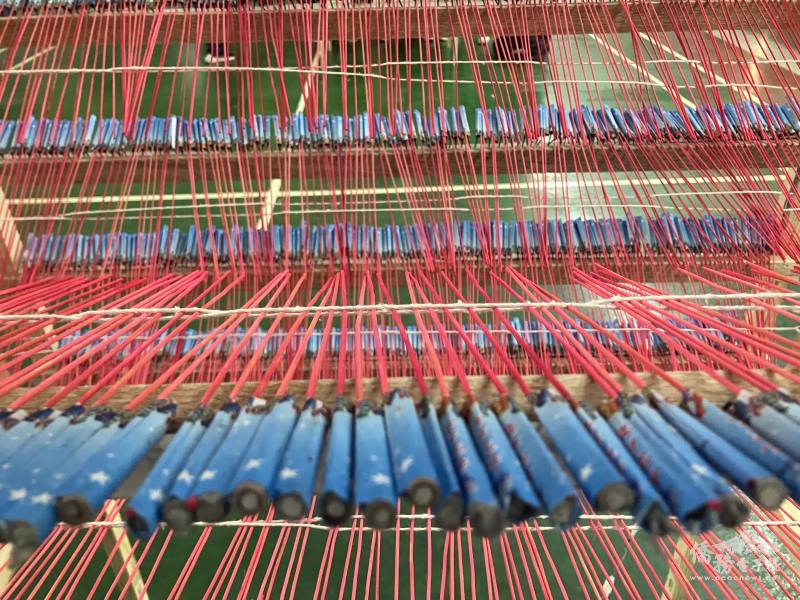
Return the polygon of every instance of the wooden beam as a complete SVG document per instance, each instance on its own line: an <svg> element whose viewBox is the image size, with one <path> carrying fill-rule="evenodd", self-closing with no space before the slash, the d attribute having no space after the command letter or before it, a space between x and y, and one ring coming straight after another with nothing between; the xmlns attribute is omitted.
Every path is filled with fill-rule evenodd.
<svg viewBox="0 0 800 600"><path fill-rule="evenodd" d="M14 570L11 565L11 558L12 548L11 544L2 544L0 547L0 597L4 597L5 592L7 591L11 583L14 574Z"/></svg>
<svg viewBox="0 0 800 600"><path fill-rule="evenodd" d="M280 196L295 199L304 199L318 203L336 197L368 197L388 195L394 196L446 192L457 197L459 193L471 195L480 193L485 189L483 183L447 183L440 184L414 185L406 186L348 187L344 189L332 191L328 189L283 189ZM663 173L644 173L635 176L612 180L608 177L592 178L578 183L566 181L568 189L610 189L615 186L627 187L668 184L688 185L693 184L731 184L737 181L738 177L720 174L710 174L697 176L683 174L676 176ZM54 203L69 205L97 203L108 203L114 205L128 203L159 202L164 198L161 194L147 193L131 193L123 196L118 194L80 195L69 195L58 197L8 198L9 205L50 206ZM549 188L551 192L562 187L563 181L554 181L552 175L538 173L522 175L518 182L496 181L489 176L487 186L500 192L513 192L521 188L529 191L534 197ZM210 191L203 197L210 202L223 203L239 200L260 206L258 191L248 190L225 190L221 191ZM196 193L178 192L169 194L169 200L179 206L193 206L198 200ZM789 175L785 174L777 176L763 172L758 179L764 182L784 181ZM790 174L795 170L786 168L786 172ZM469 214L469 209L463 209L464 214Z"/></svg>
<svg viewBox="0 0 800 600"><path fill-rule="evenodd" d="M778 538L788 551L786 555L791 561L796 569L800 570L800 540L800 524L800 508L793 500L787 499L774 513L778 520L785 521L792 523L791 525L782 525L770 527L770 531Z"/></svg>
<svg viewBox="0 0 800 600"><path fill-rule="evenodd" d="M23 243L14 217L10 207L10 203L6 196L2 187L0 187L0 264L4 264L6 273L16 273L19 267L23 252Z"/></svg>
<svg viewBox="0 0 800 600"><path fill-rule="evenodd" d="M99 44L194 43L219 41L224 26L227 42L235 42L246 37L250 41L318 39L323 30L329 39L387 39L387 30L401 38L448 37L468 37L514 26L516 31L528 31L530 35L557 34L563 35L608 32L651 31L654 21L665 31L686 30L708 20L718 21L720 1L696 0L663 0L659 2L619 2L615 1L560 3L538 3L530 5L503 3L488 7L482 3L460 7L458 13L452 6L423 4L410 7L367 5L363 7L338 7L327 10L290 8L283 5L251 7L239 12L236 6L198 10L173 8L158 12L119 10L59 12L22 13L0 18L0 47L50 45L57 42L48 32L58 31L63 44ZM755 5L747 0L725 0L725 15L731 20L724 25L729 28L792 27L793 11L779 8L795 4L795 0L769 0Z"/></svg>
<svg viewBox="0 0 800 600"><path fill-rule="evenodd" d="M793 141L765 142L657 143L634 146L614 144L580 146L564 142L556 142L543 146L498 145L494 153L471 146L414 147L410 146L349 148L345 150L325 147L296 150L279 150L241 149L184 153L162 152L142 152L118 154L96 153L69 156L42 154L5 156L0 159L0 167L8 166L7 172L28 172L23 189L7 184L6 195L14 199L59 194L59 190L85 181L86 189L105 186L157 180L166 170L168 182L174 177L181 181L195 180L202 173L226 172L235 180L247 182L255 189L263 187L263 174L268 171L275 178L285 181L301 177L306 180L325 180L341 188L352 184L343 165L370 164L374 166L376 176L395 181L407 181L409 166L418 165L413 171L431 176L444 170L457 175L474 167L478 173L504 174L582 172L593 173L626 171L632 174L650 171L664 172L665 165L673 165L677 168L688 167L692 152L723 158L735 151L742 169L789 168L792 157L781 151L783 146L797 148ZM691 161L692 167L706 174L724 174L727 168L725 160L712 164L707 158L702 162Z"/></svg>
<svg viewBox="0 0 800 600"><path fill-rule="evenodd" d="M664 583L664 592L660 595L660 600L683 600L686 596L681 585L681 580L687 580L691 575L691 571L690 567L697 559L696 555L692 550L693 546L686 542L687 538L683 536L678 538L675 548L671 556L672 561L675 566L670 568L668 575Z"/></svg>
<svg viewBox="0 0 800 600"><path fill-rule="evenodd" d="M114 518L105 520L115 525L109 527L102 541L104 549L111 556L111 572L116 573L121 571L127 576L119 577L117 584L124 593L117 597L127 600L149 600L146 590L144 580L137 565L137 558L134 552L122 518L117 510Z"/></svg>
<svg viewBox="0 0 800 600"><path fill-rule="evenodd" d="M703 372L670 372L675 379L712 402L722 404L732 399L733 395ZM600 388L587 376L582 374L565 374L557 377L575 398L597 405L607 398ZM208 388L208 383L193 383L179 385L171 397L178 406L178 418L183 417L193 409ZM497 391L486 377L482 376L467 377L477 400L496 401L499 397ZM120 410L144 389L147 385L127 385L107 404L108 408ZM639 373L641 377L649 387L676 401L680 399L676 391L651 373ZM327 379L319 381L317 399L331 403L335 401L336 379ZM378 403L383 400L377 378L365 378L364 383L365 400ZM406 389L416 397L421 396L414 377L401 378L390 378L390 388ZM227 402L233 383L223 383L211 398L210 407L218 407ZM505 384L511 397L524 404L527 400L522 394L516 381L511 376L499 376L500 380ZM756 371L768 379L777 383L796 396L800 396L800 385L762 371ZM300 401L304 399L309 382L298 380L290 384L288 393ZM459 403L465 397L456 377L446 377L453 401ZM535 391L551 387L544 376L524 376L525 382ZM70 392L57 406L64 409L72 404L89 388L79 387ZM23 388L9 392L0 399L0 407L7 406L27 390ZM437 403L441 400L436 381L430 377L429 384L431 401ZM617 374L611 374L630 393L638 391L625 376ZM261 396L268 399L274 398L280 380L267 385ZM252 382L244 385L239 400L246 399L258 383ZM354 383L351 378L346 384L345 397L353 397ZM747 384L734 374L726 373L726 377L748 388ZM57 393L61 388L52 386L50 393ZM42 395L41 400L46 400L50 395ZM158 398L157 394L149 400Z"/></svg>

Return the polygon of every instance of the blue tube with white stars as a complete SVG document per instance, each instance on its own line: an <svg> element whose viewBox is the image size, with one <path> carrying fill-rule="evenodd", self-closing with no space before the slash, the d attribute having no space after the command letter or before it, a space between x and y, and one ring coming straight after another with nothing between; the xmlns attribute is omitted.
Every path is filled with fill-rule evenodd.
<svg viewBox="0 0 800 600"><path fill-rule="evenodd" d="M390 395L384 409L384 417L391 455L394 479L398 494L404 495L410 499L417 508L424 511L436 504L439 494L439 485L435 466L428 450L413 398L406 392L395 390Z"/></svg>
<svg viewBox="0 0 800 600"><path fill-rule="evenodd" d="M9 429L4 430L2 437L0 437L0 464L4 464L8 459L21 449L30 437L41 431L40 425L53 413L53 409L44 409L35 412L16 423Z"/></svg>
<svg viewBox="0 0 800 600"><path fill-rule="evenodd" d="M333 526L340 525L352 515L353 508L352 473L353 457L353 435L354 421L353 412L347 406L345 399L340 397L336 401L336 406L332 413L327 445L327 454L324 469L323 483L320 495L320 512L326 523Z"/></svg>
<svg viewBox="0 0 800 600"><path fill-rule="evenodd" d="M199 409L189 415L164 451L127 506L126 512L128 527L132 534L142 539L150 537L155 531L161 518L161 508L179 472L183 467L206 430L205 419L207 415L205 409Z"/></svg>
<svg viewBox="0 0 800 600"><path fill-rule="evenodd" d="M230 487L229 482L254 436L263 418L263 412L254 411L251 406L235 415L235 419L222 442L206 467L207 476L198 480L191 492L196 508L197 519L204 522L218 522L227 514L229 506L227 499Z"/></svg>
<svg viewBox="0 0 800 600"><path fill-rule="evenodd" d="M248 447L242 456L228 484L227 493L233 494L233 505L244 514L255 514L264 510L269 491L288 444L298 418L298 412L290 395L269 405Z"/></svg>
<svg viewBox="0 0 800 600"><path fill-rule="evenodd" d="M542 501L534 490L523 467L501 425L495 413L486 405L476 402L471 404L468 414L469 426L479 452L493 481L495 490L501 506L511 523L519 523L540 513Z"/></svg>
<svg viewBox="0 0 800 600"><path fill-rule="evenodd" d="M93 426L92 421L78 420L85 410L81 407L75 407L57 416L53 421L28 438L20 455L3 463L1 467L2 475L0 482L0 507L6 491L26 485L30 481L32 475L36 475L42 467L42 463L55 456L59 460L63 460L66 453L60 450L64 446L69 443L70 439L81 435L84 428Z"/></svg>
<svg viewBox="0 0 800 600"><path fill-rule="evenodd" d="M506 523L504 514L496 495L490 478L464 420L449 403L441 413L440 422L453 464L458 475L465 500L467 514L476 533L484 537L497 537L503 530Z"/></svg>
<svg viewBox="0 0 800 600"><path fill-rule="evenodd" d="M233 420L234 411L223 409L217 411L208 424L194 450L189 456L181 471L177 475L169 491L169 497L185 500L189 497L197 481L202 475L206 467L216 452L229 430Z"/></svg>
<svg viewBox="0 0 800 600"><path fill-rule="evenodd" d="M634 504L635 496L627 481L585 428L567 402L549 390L544 390L540 393L535 413L543 428L556 448L578 484L584 492L594 508L601 511L618 512L630 509Z"/></svg>
<svg viewBox="0 0 800 600"><path fill-rule="evenodd" d="M274 499L276 510L284 517L291 520L297 520L308 514L310 508L317 475L317 470L328 420L327 412L321 403L314 399L308 399L302 411L292 433L271 487L271 495Z"/></svg>
<svg viewBox="0 0 800 600"><path fill-rule="evenodd" d="M123 429L123 433L110 440L100 451L95 453L83 463L80 476L65 482L59 491L57 505L58 516L65 522L72 524L91 520L98 512L106 499L119 485L144 456L165 435L168 419L175 413L175 404L158 403L136 424L131 424Z"/></svg>
<svg viewBox="0 0 800 600"><path fill-rule="evenodd" d="M581 511L576 490L570 478L558 462L547 445L536 430L533 424L515 403L511 403L498 416L501 423L535 489L542 498L543 505L551 519L560 527L567 528L575 524Z"/></svg>
<svg viewBox="0 0 800 600"><path fill-rule="evenodd" d="M22 556L29 555L42 540L50 533L57 523L55 505L59 487L65 482L77 477L82 473L83 461L102 449L113 439L121 434L120 423L112 413L102 413L91 418L100 421L100 428L87 438L83 436L75 436L68 447L72 456L79 460L65 461L63 452L52 453L46 463L42 463L37 475L29 479L27 487L8 497L12 501L5 504L1 516L2 522L3 537L13 544L15 553Z"/></svg>
<svg viewBox="0 0 800 600"><path fill-rule="evenodd" d="M355 448L354 493L356 505L362 510L367 526L380 529L393 525L395 521L397 497L392 471L392 466L383 411L363 403L357 410L355 421Z"/></svg>

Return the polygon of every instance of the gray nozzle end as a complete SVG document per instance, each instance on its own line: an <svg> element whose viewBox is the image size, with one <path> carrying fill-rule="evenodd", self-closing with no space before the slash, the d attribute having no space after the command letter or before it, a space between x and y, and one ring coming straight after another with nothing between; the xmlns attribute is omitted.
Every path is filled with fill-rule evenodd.
<svg viewBox="0 0 800 600"><path fill-rule="evenodd" d="M228 511L228 505L224 497L219 492L207 492L200 495L197 499L196 517L200 521L211 523L222 521Z"/></svg>
<svg viewBox="0 0 800 600"><path fill-rule="evenodd" d="M88 502L83 496L75 494L70 494L61 497L57 500L56 507L56 513L59 519L65 523L71 525L77 525L92 520L94 513Z"/></svg>
<svg viewBox="0 0 800 600"><path fill-rule="evenodd" d="M438 482L429 478L423 477L414 480L409 487L407 494L412 503L418 508L424 511L435 505L438 499L440 492Z"/></svg>
<svg viewBox="0 0 800 600"><path fill-rule="evenodd" d="M499 506L477 502L471 504L469 508L469 517L471 525L480 537L494 538L500 535L504 529L506 524L505 517Z"/></svg>
<svg viewBox="0 0 800 600"><path fill-rule="evenodd" d="M749 509L745 503L734 494L726 494L721 497L720 523L727 527L734 528L740 526L746 520L750 513Z"/></svg>
<svg viewBox="0 0 800 600"><path fill-rule="evenodd" d="M184 502L176 498L172 498L165 503L162 509L162 517L165 523L174 530L177 534L186 534L190 529L194 519L190 510L186 507Z"/></svg>
<svg viewBox="0 0 800 600"><path fill-rule="evenodd" d="M558 503L550 512L550 517L559 528L568 528L576 523L578 515L578 504L576 499L572 497L569 497Z"/></svg>
<svg viewBox="0 0 800 600"><path fill-rule="evenodd" d="M31 556L38 545L38 537L35 529L28 521L10 521L7 527L7 541L12 545L11 564L12 568L17 568Z"/></svg>
<svg viewBox="0 0 800 600"><path fill-rule="evenodd" d="M656 536L663 536L671 533L676 530L668 514L662 508L659 504L654 503L647 512L643 519L644 526L648 532Z"/></svg>
<svg viewBox="0 0 800 600"><path fill-rule="evenodd" d="M789 491L786 485L779 479L773 476L766 476L768 477L758 478L752 482L753 496L756 501L762 506L770 510L777 509L789 495Z"/></svg>
<svg viewBox="0 0 800 600"><path fill-rule="evenodd" d="M629 511L631 510L635 501L635 496L631 488L625 483L618 482L610 484L600 491L596 499L597 509L604 512L617 513Z"/></svg>
<svg viewBox="0 0 800 600"><path fill-rule="evenodd" d="M342 498L334 492L328 491L321 497L321 516L326 523L331 526L340 526L352 516L353 508L351 503Z"/></svg>
<svg viewBox="0 0 800 600"><path fill-rule="evenodd" d="M299 520L306 516L308 512L308 508L306 502L299 493L294 492L282 495L275 500L275 507L278 514L282 517L288 520Z"/></svg>
<svg viewBox="0 0 800 600"><path fill-rule="evenodd" d="M233 506L239 511L245 515L254 515L263 512L266 508L268 499L266 492L263 487L251 482L244 482L236 488L233 494Z"/></svg>
<svg viewBox="0 0 800 600"><path fill-rule="evenodd" d="M453 494L444 499L436 509L435 516L435 523L440 527L447 530L456 530L463 524L464 518L464 505L460 494Z"/></svg>
<svg viewBox="0 0 800 600"><path fill-rule="evenodd" d="M364 509L364 517L366 525L374 529L387 529L395 524L396 516L395 507L385 500L376 500L368 504Z"/></svg>

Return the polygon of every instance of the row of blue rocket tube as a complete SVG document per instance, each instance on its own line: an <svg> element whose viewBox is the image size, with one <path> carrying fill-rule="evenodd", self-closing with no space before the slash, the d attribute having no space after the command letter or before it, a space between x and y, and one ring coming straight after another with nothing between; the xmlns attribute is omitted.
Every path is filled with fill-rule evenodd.
<svg viewBox="0 0 800 600"><path fill-rule="evenodd" d="M574 408L550 391L543 391L533 405L537 426L513 403L493 408L477 402L459 411L449 404L437 412L426 399L416 403L409 394L396 390L380 408L364 404L352 411L341 398L333 408L309 399L301 409L289 397L272 403L230 404L215 412L198 410L185 420L127 505L126 514L131 532L149 537L162 521L181 531L196 521L216 522L233 513L262 514L271 501L279 517L294 520L306 517L316 494L319 515L330 525L342 525L357 509L371 528L393 526L399 499L406 499L421 510L432 510L437 526L449 529L461 526L467 517L476 534L495 537L508 525L546 514L558 527L569 528L580 518L583 499L596 511L631 515L642 528L657 535L671 531L671 514L689 531L702 532L719 524L734 527L744 522L750 509L735 487L765 508L777 508L786 497L800 498L800 406L780 392L754 397L743 393L726 410L707 401L687 396L681 404L672 404L659 395L622 397L602 412L588 406ZM105 501L164 434L175 405L161 403L123 422L115 415L76 408L57 415L44 410L14 423L15 415L6 416L0 436L0 539L13 544L19 558L24 558L60 521L75 524L92 520Z"/></svg>
<svg viewBox="0 0 800 600"><path fill-rule="evenodd" d="M369 111L352 116L323 114L311 117L301 113L283 116L254 114L249 117L188 118L180 116L137 118L128 128L119 118L93 116L70 119L55 119L28 117L25 121L7 120L0 123L0 154L87 151L121 152L135 150L173 150L245 147L293 148L300 147L396 145L412 143L421 145L460 144L489 139L512 143L526 143L546 139L581 140L585 141L634 140L668 141L710 139L795 137L800 133L800 105L792 98L785 104L743 102L694 108L668 109L653 105L637 110L608 106L561 108L554 104L516 109L475 107L471 121L466 106L440 107L428 115L417 109L406 111L395 110L391 116Z"/></svg>
<svg viewBox="0 0 800 600"><path fill-rule="evenodd" d="M419 224L378 226L345 224L313 225L275 225L268 229L247 229L235 225L227 229L217 227L198 230L193 224L186 230L164 226L159 232L78 234L29 233L26 240L24 262L27 266L90 265L110 261L124 264L163 261L195 263L202 251L205 256L215 255L222 261L272 262L277 256L298 259L307 257L324 258L346 254L353 258L379 257L401 259L434 255L479 255L500 251L506 256L547 253L608 253L621 250L657 250L666 248L691 252L744 248L755 250L768 248L767 233L773 226L767 216L721 217L707 214L690 217L664 213L657 218L635 217L597 220L578 218L571 220L476 222L470 220Z"/></svg>
<svg viewBox="0 0 800 600"><path fill-rule="evenodd" d="M259 351L264 358L274 357L279 351L293 353L303 344L306 357L313 358L319 354L324 340L324 329L316 328L310 334L302 327L294 331L291 341L284 346L287 333L283 328L274 329L267 340L265 329L249 331L240 327L233 331L209 332L186 328L178 334L173 330L165 330L155 340L147 336L132 341L128 335L115 332L89 338L90 331L78 331L59 339L60 348L70 349L69 358L78 358L103 345L103 356L113 352L118 360L122 360L135 351L149 350L156 350L153 355L162 358L183 357L211 343L215 356L227 357L236 352L242 357L250 357ZM604 331L587 322L576 319L571 323L563 320L556 327L573 344L579 344L592 354L597 352L594 341L618 354L626 354L619 341L647 353L660 354L669 352L670 348L659 335L648 326L640 326L636 320L595 320ZM509 315L510 328L486 319L485 325L497 340L507 342L506 350L512 357L523 350L512 330L532 348L550 356L563 356L567 354L562 341L550 330L555 327L549 322L549 329L542 322ZM396 326L379 326L381 350L391 356L408 356L409 350L422 358L429 349L419 328L408 323L401 332ZM709 338L729 339L725 332L685 318L683 323L676 321L670 324L687 334L707 344ZM469 356L467 344L459 333L452 331L446 332L448 343L443 345L443 334L435 330L425 332L434 352L450 348ZM343 344L341 329L331 326L325 352L336 357L340 351L351 352L355 350L355 333L349 329ZM478 325L462 324L461 329L479 351L488 355L495 351L494 343ZM375 332L361 331L361 352L371 356L376 356ZM725 315L736 316L732 310Z"/></svg>

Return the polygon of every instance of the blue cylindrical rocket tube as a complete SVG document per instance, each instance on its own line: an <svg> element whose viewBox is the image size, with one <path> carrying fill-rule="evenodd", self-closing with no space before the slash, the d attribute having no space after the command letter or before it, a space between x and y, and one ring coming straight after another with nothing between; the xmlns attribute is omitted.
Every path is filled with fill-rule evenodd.
<svg viewBox="0 0 800 600"><path fill-rule="evenodd" d="M355 424L355 453L354 492L356 503L363 512L366 525L373 528L384 529L393 525L396 517L397 493L395 489L385 423L382 409L377 409L368 405L363 405L357 409Z"/></svg>
<svg viewBox="0 0 800 600"><path fill-rule="evenodd" d="M577 492L571 480L525 414L514 404L512 403L498 415L504 429L535 488L538 492L550 517L559 527L566 528L575 524L580 513L580 507Z"/></svg>
<svg viewBox="0 0 800 600"><path fill-rule="evenodd" d="M126 514L128 527L132 534L140 538L149 538L155 531L161 519L161 508L169 492L178 473L183 467L205 431L207 425L203 422L206 416L205 410L197 410L184 420L179 429L163 452L126 507Z"/></svg>
<svg viewBox="0 0 800 600"><path fill-rule="evenodd" d="M511 444L494 412L486 406L478 403L472 403L468 413L469 425L474 441L492 479L497 497L509 520L513 523L521 522L540 513L542 502L532 486Z"/></svg>
<svg viewBox="0 0 800 600"><path fill-rule="evenodd" d="M704 424L678 406L668 402L658 394L652 392L650 396L660 414L714 466L728 477L740 488L745 491L762 505L771 510L777 508L788 494L788 490L781 480Z"/></svg>
<svg viewBox="0 0 800 600"><path fill-rule="evenodd" d="M233 404L225 406L216 412L205 428L200 438L177 474L174 478L161 508L161 518L178 533L186 533L194 519L194 512L195 506L186 502L190 497L196 481L206 473L206 467L227 433L231 425L232 417L238 409L238 405Z"/></svg>
<svg viewBox="0 0 800 600"><path fill-rule="evenodd" d="M713 431L757 462L782 479L790 489L793 498L800 501L800 464L787 454L763 438L746 424L715 405L700 398L687 396L683 398L682 407Z"/></svg>
<svg viewBox="0 0 800 600"><path fill-rule="evenodd" d="M297 521L309 512L317 476L317 469L323 445L328 418L327 413L321 403L313 399L308 399L299 417L290 438L279 469L276 474L270 490L278 513L285 518Z"/></svg>
<svg viewBox="0 0 800 600"><path fill-rule="evenodd" d="M413 398L407 393L395 390L390 395L384 409L384 419L389 443L395 483L399 494L407 496L416 507L424 511L436 504L440 491L435 467L426 443Z"/></svg>
<svg viewBox="0 0 800 600"><path fill-rule="evenodd" d="M353 507L353 493L352 489L353 473L353 412L348 408L344 398L337 398L336 405L331 417L331 424L328 436L327 451L324 470L323 483L320 498L320 513L327 524L334 526L341 525L352 515Z"/></svg>
<svg viewBox="0 0 800 600"><path fill-rule="evenodd" d="M223 520L229 509L229 483L233 477L236 469L254 436L263 417L263 413L249 407L239 412L222 442L206 467L207 476L198 478L191 492L191 498L196 506L196 518L204 522L217 522Z"/></svg>
<svg viewBox="0 0 800 600"><path fill-rule="evenodd" d="M576 414L628 481L636 493L636 502L633 509L633 515L639 525L647 531L657 535L664 534L672 530L669 518L670 508L614 432L606 420L593 407L585 406L577 409Z"/></svg>
<svg viewBox="0 0 800 600"><path fill-rule="evenodd" d="M745 392L733 402L733 409L736 415L744 421L758 433L795 460L800 462L800 424L796 423L786 415L778 411L767 403L761 402L759 396L753 397Z"/></svg>
<svg viewBox="0 0 800 600"><path fill-rule="evenodd" d="M418 408L421 427L429 451L437 472L437 478L440 488L439 498L434 508L435 522L440 526L449 530L457 529L464 521L464 501L458 475L453 465L442 429L434 407L427 399L423 399Z"/></svg>
<svg viewBox="0 0 800 600"><path fill-rule="evenodd" d="M665 454L671 452L679 455L692 472L706 480L708 484L718 495L720 504L719 517L721 523L729 527L736 527L745 521L749 514L749 508L733 489L730 484L692 445L690 441L685 438L653 408L647 405L643 397L637 394L631 397L631 406L634 412L634 418L640 422L640 429L650 437L651 443L657 444Z"/></svg>
<svg viewBox="0 0 800 600"><path fill-rule="evenodd" d="M79 476L65 481L59 490L56 511L61 520L71 525L91 520L98 512L109 495L113 492L154 445L158 443L166 432L167 422L175 411L175 404L159 402L137 423L132 423L125 427L99 450L83 461Z"/></svg>
<svg viewBox="0 0 800 600"><path fill-rule="evenodd" d="M466 510L472 526L479 535L486 537L496 537L502 532L506 524L504 513L495 494L493 485L463 418L456 413L452 405L448 404L441 413L440 422L453 464L459 477L466 503Z"/></svg>
<svg viewBox="0 0 800 600"><path fill-rule="evenodd" d="M701 531L715 525L718 496L705 479L691 472L689 466L672 453L666 454L637 428L637 422L619 410L608 416L608 422L648 476L651 482L655 484L669 504L672 511L684 525L692 531Z"/></svg>
<svg viewBox="0 0 800 600"><path fill-rule="evenodd" d="M232 502L234 507L246 515L256 514L265 510L269 491L298 418L298 413L291 396L287 396L268 407L248 447L242 456L228 484L228 492L232 494Z"/></svg>
<svg viewBox="0 0 800 600"><path fill-rule="evenodd" d="M547 390L543 390L539 397L535 412L539 421L593 507L599 511L622 512L632 509L635 501L635 496L626 479L613 464L610 459L598 445L567 403L557 395Z"/></svg>
<svg viewBox="0 0 800 600"><path fill-rule="evenodd" d="M119 432L119 427L114 413L91 414L83 422L70 426L75 428L68 436L64 436L65 444L52 452L44 454L38 464L30 470L21 485L13 485L8 488L0 505L0 528L3 540L14 544L16 558L28 556L56 525L55 503L57 491L62 483L77 475L81 467L81 456L90 456L102 447ZM76 460L65 460L66 455Z"/></svg>

